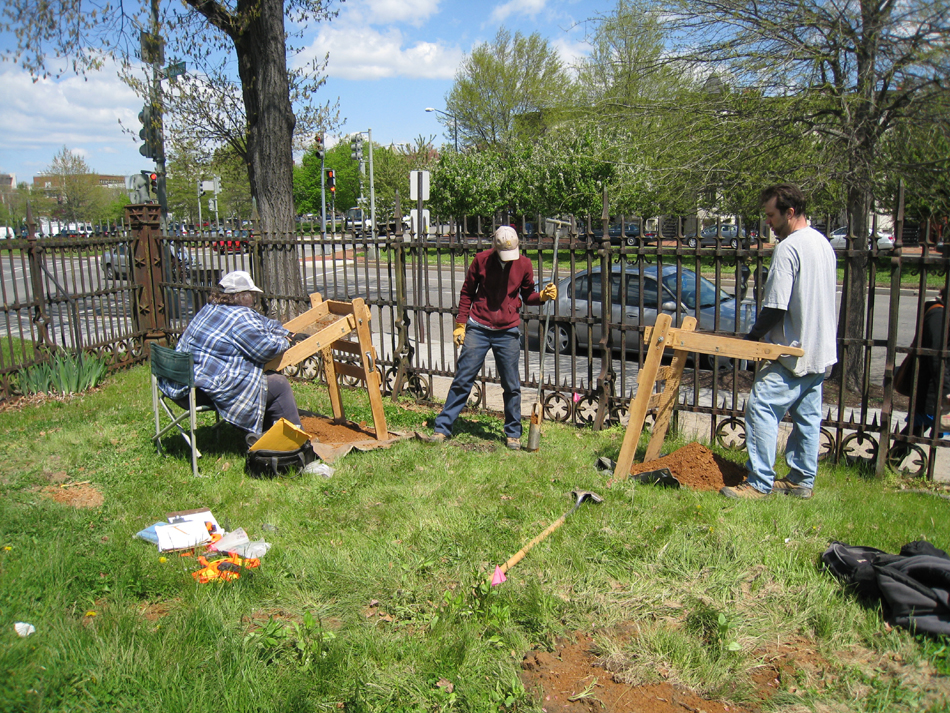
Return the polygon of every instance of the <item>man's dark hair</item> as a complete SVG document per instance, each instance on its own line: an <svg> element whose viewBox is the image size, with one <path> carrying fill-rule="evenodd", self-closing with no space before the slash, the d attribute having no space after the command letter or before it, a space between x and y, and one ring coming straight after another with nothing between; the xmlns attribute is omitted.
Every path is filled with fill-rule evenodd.
<svg viewBox="0 0 950 713"><path fill-rule="evenodd" d="M256 293L248 291L236 293L225 293L215 288L209 296L208 300L212 304L231 306L241 306L254 308L256 300Z"/></svg>
<svg viewBox="0 0 950 713"><path fill-rule="evenodd" d="M768 187L763 190L760 195L760 204L763 205L773 198L776 198L776 208L783 214L787 212L789 208L794 208L796 216L804 216L807 202L802 190L793 184L778 184Z"/></svg>

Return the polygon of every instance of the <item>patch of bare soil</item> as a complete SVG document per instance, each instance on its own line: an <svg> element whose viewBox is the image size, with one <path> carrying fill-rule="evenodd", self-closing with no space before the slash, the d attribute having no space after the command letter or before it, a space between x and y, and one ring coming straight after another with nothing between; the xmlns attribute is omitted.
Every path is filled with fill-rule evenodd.
<svg viewBox="0 0 950 713"><path fill-rule="evenodd" d="M304 431L322 443L333 444L354 443L376 438L375 429L368 427L364 421L358 425L349 422L343 423L334 423L333 420L317 416L309 416L301 415L301 421Z"/></svg>
<svg viewBox="0 0 950 713"><path fill-rule="evenodd" d="M634 465L631 470L632 475L667 467L673 476L679 481L682 487L698 490L710 490L717 491L725 486L736 486L746 478L745 468L714 453L698 442L694 442L658 459Z"/></svg>
<svg viewBox="0 0 950 713"><path fill-rule="evenodd" d="M633 686L623 682L620 676L609 670L595 654L594 642L588 634L578 633L572 640L560 641L556 652L532 651L523 659L521 678L526 690L547 713L579 713L607 711L614 713L683 713L687 711L704 711L708 713L751 713L751 709L705 699L684 687L667 683Z"/></svg>
<svg viewBox="0 0 950 713"><path fill-rule="evenodd" d="M668 682L637 684L641 676L631 662L598 655L600 648L588 633L578 632L557 642L555 652L531 651L522 660L521 680L529 694L546 713L591 713L604 710L614 713L683 713L687 711L711 713L755 713L769 707L769 701L780 690L793 694L807 692L812 695L840 688L839 675L841 666L861 668L870 677L884 676L918 692L921 710L947 710L950 702L950 680L936 672L926 661L909 663L894 651L876 652L857 645L836 653L839 663L833 663L824 657L811 641L798 636L753 652L759 662L748 675L754 701L741 705L706 698L683 686ZM622 625L600 634L623 641L634 635L635 627ZM851 682L849 690L858 702L874 696L870 687ZM667 677L671 673L661 668L649 670L649 677ZM831 704L827 710L840 709Z"/></svg>
<svg viewBox="0 0 950 713"><path fill-rule="evenodd" d="M50 498L57 502L77 508L93 508L100 507L104 501L102 494L92 485L87 483L80 483L76 484L53 485L42 488L40 492L46 497Z"/></svg>

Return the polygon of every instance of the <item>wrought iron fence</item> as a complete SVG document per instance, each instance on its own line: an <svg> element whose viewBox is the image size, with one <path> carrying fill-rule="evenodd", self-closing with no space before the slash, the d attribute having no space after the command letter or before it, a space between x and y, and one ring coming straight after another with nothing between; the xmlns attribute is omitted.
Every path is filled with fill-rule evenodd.
<svg viewBox="0 0 950 713"><path fill-rule="evenodd" d="M489 247L494 221L482 219L434 220L435 229L421 236L396 231L376 238L332 231L324 235L304 224L293 236L260 235L248 227L245 234L159 233L156 206L134 206L124 224L73 238L9 239L0 242L3 305L0 344L0 387L5 398L17 393L16 373L58 348L90 350L106 356L114 369L144 360L149 339L175 340L224 273L243 268L259 279L264 261L274 250L297 265L305 293L319 292L328 299L364 299L371 309L373 337L387 390L429 399L453 376L457 352L451 338L460 287L474 254ZM645 220L620 220L621 231L593 227L593 220L511 219L522 234L522 251L531 258L539 285L556 279L562 292L549 316L526 308L521 369L523 388L541 393L548 419L598 427L624 422L643 355L643 332L659 310L697 317L700 329L743 335L754 319L773 245L741 233L742 227L717 224L710 241L697 221ZM836 377L826 382L822 456L860 461L881 469L891 456L892 465L912 473L933 475L937 449L950 444L934 433L898 433L919 404L895 394L890 386L895 362L908 353L931 357L935 351L910 348L929 293L947 285L950 258L935 232L925 226L911 249L902 245L900 221L893 250L871 247L864 300L857 306L845 291L845 316L857 308L866 315L862 337L838 340L841 354L860 352L861 373L850 381ZM743 447L745 399L754 373L748 366L695 361L684 375L678 411L708 418L708 436L728 447ZM852 236L839 254L839 273L845 283L865 253ZM473 394L471 404L485 406L498 375L489 359ZM320 362L312 359L295 370L301 378L319 378ZM263 299L285 303L292 293L266 292ZM546 317L552 328L542 335Z"/></svg>

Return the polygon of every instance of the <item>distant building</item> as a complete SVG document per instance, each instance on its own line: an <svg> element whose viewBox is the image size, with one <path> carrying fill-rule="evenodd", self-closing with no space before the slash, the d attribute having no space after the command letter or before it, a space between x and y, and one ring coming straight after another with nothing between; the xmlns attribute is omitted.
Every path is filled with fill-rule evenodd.
<svg viewBox="0 0 950 713"><path fill-rule="evenodd" d="M15 174L4 174L0 173L0 191L13 191L16 187L16 178Z"/></svg>
<svg viewBox="0 0 950 713"><path fill-rule="evenodd" d="M52 192L57 190L62 187L63 176L56 174L41 174L33 177L33 189ZM114 188L125 189L125 176L109 175L98 175L94 174L100 186L107 188Z"/></svg>

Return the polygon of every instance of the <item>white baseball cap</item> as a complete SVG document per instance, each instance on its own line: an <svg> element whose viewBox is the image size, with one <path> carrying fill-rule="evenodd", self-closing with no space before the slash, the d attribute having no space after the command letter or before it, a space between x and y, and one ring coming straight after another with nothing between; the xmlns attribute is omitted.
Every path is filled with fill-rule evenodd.
<svg viewBox="0 0 950 713"><path fill-rule="evenodd" d="M256 286L248 272L239 270L230 272L220 280L219 285L225 294L231 294L245 292L255 292L262 293L263 291Z"/></svg>
<svg viewBox="0 0 950 713"><path fill-rule="evenodd" d="M510 226L500 226L495 232L493 238L493 247L502 261L512 261L518 259L519 255L519 240L516 230Z"/></svg>

